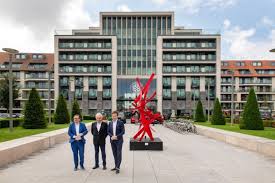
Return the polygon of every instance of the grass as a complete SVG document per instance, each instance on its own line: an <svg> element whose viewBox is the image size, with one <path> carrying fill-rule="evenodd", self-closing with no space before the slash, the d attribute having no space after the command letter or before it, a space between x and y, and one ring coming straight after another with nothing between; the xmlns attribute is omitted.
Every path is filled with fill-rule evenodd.
<svg viewBox="0 0 275 183"><path fill-rule="evenodd" d="M48 127L44 129L25 129L20 126L18 127L13 128L13 132L9 132L9 128L0 128L0 142L2 142L11 140L28 136L42 133L47 132L64 128L68 128L69 124L50 124L52 125L48 125ZM91 122L91 120L85 120L82 122L86 123Z"/></svg>
<svg viewBox="0 0 275 183"><path fill-rule="evenodd" d="M209 122L198 122L194 123L196 124L208 127L220 129L228 131L230 131L245 134L261 137L263 137L269 139L275 140L275 128L267 127L265 127L265 130L250 130L240 129L238 124L233 124L233 126L232 127L230 123L228 123L225 125L213 125Z"/></svg>

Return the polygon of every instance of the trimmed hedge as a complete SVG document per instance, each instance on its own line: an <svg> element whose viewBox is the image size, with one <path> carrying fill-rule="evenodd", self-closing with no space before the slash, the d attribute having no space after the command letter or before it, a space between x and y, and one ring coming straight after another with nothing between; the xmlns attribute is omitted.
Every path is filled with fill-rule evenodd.
<svg viewBox="0 0 275 183"><path fill-rule="evenodd" d="M206 121L205 116L203 110L203 106L201 101L200 99L197 103L197 105L195 115L195 121L198 122L205 122Z"/></svg>
<svg viewBox="0 0 275 183"><path fill-rule="evenodd" d="M242 114L242 119L240 125L240 129L257 130L264 130L263 120L262 120L258 105L258 104L255 92L253 88L251 88L247 97L247 102L246 102L244 110Z"/></svg>
<svg viewBox="0 0 275 183"><path fill-rule="evenodd" d="M218 98L216 98L214 106L214 109L213 114L211 120L211 124L214 125L225 125L226 123L225 119L223 115L222 109Z"/></svg>
<svg viewBox="0 0 275 183"><path fill-rule="evenodd" d="M47 123L45 120L45 114L44 107L39 95L38 91L34 88L33 87L30 93L29 98L25 105L24 116L24 122L22 126L23 128L28 129L42 129L47 127Z"/></svg>
<svg viewBox="0 0 275 183"><path fill-rule="evenodd" d="M83 118L83 120L95 120L95 116L84 115Z"/></svg>
<svg viewBox="0 0 275 183"><path fill-rule="evenodd" d="M9 119L0 119L0 128L9 128ZM16 127L22 125L22 124L24 121L24 119L22 118L16 118L14 119L13 120L13 127Z"/></svg>
<svg viewBox="0 0 275 183"><path fill-rule="evenodd" d="M54 123L57 124L65 124L70 123L70 116L67 108L67 104L63 96L64 95L60 95L58 99L56 108L54 116Z"/></svg>

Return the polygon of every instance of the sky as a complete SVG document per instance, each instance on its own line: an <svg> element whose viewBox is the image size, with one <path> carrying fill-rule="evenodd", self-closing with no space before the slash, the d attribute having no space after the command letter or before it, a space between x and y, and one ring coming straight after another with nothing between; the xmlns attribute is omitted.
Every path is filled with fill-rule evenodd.
<svg viewBox="0 0 275 183"><path fill-rule="evenodd" d="M214 33L220 33L222 38L222 59L275 59L275 53L270 53L269 50L275 47L275 0L174 0L0 0L1 4L0 9L0 48L7 47L15 48L22 52L38 52L49 53L54 52L54 48L53 38L56 30L65 30L85 28L92 26L99 26L99 12L104 11L175 11L175 25L187 28L203 29L207 32Z"/></svg>

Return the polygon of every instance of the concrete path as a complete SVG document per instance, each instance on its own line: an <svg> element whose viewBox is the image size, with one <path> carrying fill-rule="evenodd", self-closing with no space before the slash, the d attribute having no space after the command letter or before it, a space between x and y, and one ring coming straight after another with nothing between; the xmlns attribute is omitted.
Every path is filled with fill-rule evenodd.
<svg viewBox="0 0 275 183"><path fill-rule="evenodd" d="M44 151L4 168L0 172L0 183L14 183L18 182L23 183L98 183L110 183L156 183L230 183L275 183L275 160L255 153L201 136L190 134L182 135L161 126L154 126L156 131L155 136L159 136L164 142L164 152L140 151L129 151L129 138L137 131L138 126L128 124L126 127L125 141L123 149L123 160L121 168L121 173L117 175L109 170L113 167L113 159L110 145L108 140L107 149L107 162L108 170L99 169L95 170L91 169L94 164L94 151L91 145L91 135L86 136L87 142L85 152L85 165L87 170L74 172L73 167L72 155L69 143L60 144L51 149Z"/></svg>

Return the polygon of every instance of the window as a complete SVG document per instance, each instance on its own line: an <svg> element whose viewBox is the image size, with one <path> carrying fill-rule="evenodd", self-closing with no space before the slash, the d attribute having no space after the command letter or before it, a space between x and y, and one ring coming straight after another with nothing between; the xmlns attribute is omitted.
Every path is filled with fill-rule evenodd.
<svg viewBox="0 0 275 183"><path fill-rule="evenodd" d="M252 66L262 66L262 63L260 62L252 62Z"/></svg>
<svg viewBox="0 0 275 183"><path fill-rule="evenodd" d="M230 64L227 62L222 62L222 66L228 66Z"/></svg>
<svg viewBox="0 0 275 183"><path fill-rule="evenodd" d="M245 63L243 62L236 62L236 66L245 66Z"/></svg>

